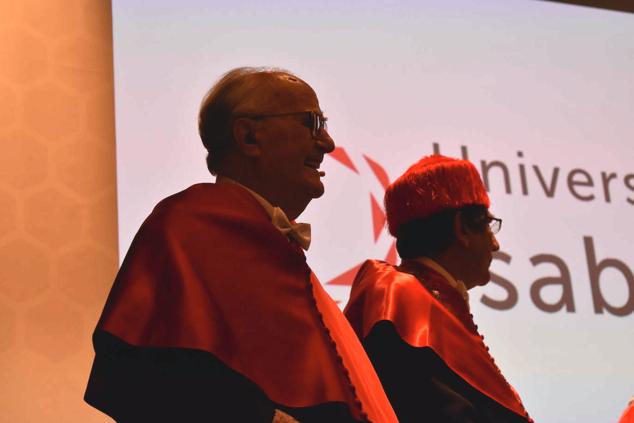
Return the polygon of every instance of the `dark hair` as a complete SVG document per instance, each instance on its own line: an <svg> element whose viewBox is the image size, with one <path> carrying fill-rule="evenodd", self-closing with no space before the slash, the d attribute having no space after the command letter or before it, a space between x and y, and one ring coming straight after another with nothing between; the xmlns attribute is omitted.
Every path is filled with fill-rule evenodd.
<svg viewBox="0 0 634 423"><path fill-rule="evenodd" d="M220 164L230 150L233 141L232 128L234 114L239 106L257 95L258 88L273 83L278 75L283 74L299 79L290 72L282 69L261 67L239 67L231 70L222 76L206 94L202 101L198 118L199 133L204 146L208 150L207 161L207 167L213 175L217 174Z"/></svg>
<svg viewBox="0 0 634 423"><path fill-rule="evenodd" d="M405 223L400 226L397 234L396 247L401 259L409 259L419 257L433 257L445 251L455 240L453 222L455 216L459 211L464 225L474 231L479 232L485 230L488 224L487 217L487 207L480 205L471 205L456 209L447 209L424 219L418 219Z"/></svg>

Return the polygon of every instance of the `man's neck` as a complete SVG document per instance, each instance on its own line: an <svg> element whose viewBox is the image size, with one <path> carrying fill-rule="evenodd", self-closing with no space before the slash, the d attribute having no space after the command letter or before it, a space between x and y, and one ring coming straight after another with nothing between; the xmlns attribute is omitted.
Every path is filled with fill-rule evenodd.
<svg viewBox="0 0 634 423"><path fill-rule="evenodd" d="M216 181L217 184L234 184L240 186L246 190L259 202L271 219L271 223L284 235L295 241L305 250L309 249L310 241L310 225L305 223L299 223L291 222L281 208L272 205L269 201L253 190L228 177L219 176Z"/></svg>
<svg viewBox="0 0 634 423"><path fill-rule="evenodd" d="M216 182L220 184L224 183L228 183L238 185L244 188L249 191L264 208L271 217L275 206L269 201L261 195L249 187L237 181L232 178L226 176L218 175Z"/></svg>
<svg viewBox="0 0 634 423"><path fill-rule="evenodd" d="M455 289L464 299L468 304L469 297L466 286L460 279L455 277L443 266L435 260L428 257L419 257L412 260L414 260L430 268L443 277L451 287Z"/></svg>
<svg viewBox="0 0 634 423"><path fill-rule="evenodd" d="M259 196L267 202L273 207L279 207L291 221L295 220L304 210L305 206L302 207L291 201L285 201L285 199L276 194L276 189L269 189L256 181L246 178L237 178L229 175L219 174L216 180L217 183L231 182L236 183L248 189L253 193Z"/></svg>
<svg viewBox="0 0 634 423"><path fill-rule="evenodd" d="M470 284L469 275L465 274L462 264L463 259L454 255L451 251L447 251L443 253L430 258L437 263L456 280L460 280L465 285L467 290L468 290L474 287Z"/></svg>

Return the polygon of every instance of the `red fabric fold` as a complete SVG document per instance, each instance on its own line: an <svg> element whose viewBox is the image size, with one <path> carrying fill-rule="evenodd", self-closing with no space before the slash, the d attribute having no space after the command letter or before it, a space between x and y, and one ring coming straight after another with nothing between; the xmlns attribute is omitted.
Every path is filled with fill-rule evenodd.
<svg viewBox="0 0 634 423"><path fill-rule="evenodd" d="M301 249L276 230L262 206L243 188L232 184L198 184L159 203L140 228L120 269L97 327L135 346L192 348L209 352L259 386L273 402L292 407L304 407L329 402L345 402L356 418L379 422L397 421L378 379L360 344L343 316L312 274Z"/></svg>
<svg viewBox="0 0 634 423"><path fill-rule="evenodd" d="M412 347L430 347L444 362L451 369L473 387L510 410L529 419L517 393L507 382L493 361L481 337L468 329L474 324L466 326L433 296L413 274L403 272L391 265L382 261L368 260L363 264L353 284L350 300L345 310L345 314L358 336L363 340L378 322L387 320L393 323L399 336ZM438 277L443 278L433 272Z"/></svg>
<svg viewBox="0 0 634 423"><path fill-rule="evenodd" d="M619 420L618 423L634 423L634 398L633 398L628 405L628 406L624 411Z"/></svg>

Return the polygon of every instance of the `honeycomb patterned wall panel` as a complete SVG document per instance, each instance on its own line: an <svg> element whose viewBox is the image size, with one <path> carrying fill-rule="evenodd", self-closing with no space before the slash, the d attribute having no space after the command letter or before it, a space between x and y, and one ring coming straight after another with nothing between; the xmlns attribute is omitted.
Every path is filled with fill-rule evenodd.
<svg viewBox="0 0 634 423"><path fill-rule="evenodd" d="M72 0L21 0L19 2L23 12L22 19L24 26L52 40L58 39L67 35L73 34L81 18L81 13L80 2Z"/></svg>
<svg viewBox="0 0 634 423"><path fill-rule="evenodd" d="M83 223L81 202L67 194L55 186L45 186L29 194L24 200L23 211L23 224L26 232L49 248L52 252L81 241L83 234Z"/></svg>
<svg viewBox="0 0 634 423"><path fill-rule="evenodd" d="M102 86L102 81L101 74L97 71L108 65L107 55L111 53L111 45L102 40L86 37L72 37L64 40L60 42L56 49L53 50L53 70L54 76L57 82L70 90L83 95L91 91L99 90Z"/></svg>
<svg viewBox="0 0 634 423"><path fill-rule="evenodd" d="M50 276L51 258L46 249L25 238L18 238L3 244L0 248L0 293L17 303L39 298L45 294L50 283Z"/></svg>
<svg viewBox="0 0 634 423"><path fill-rule="evenodd" d="M107 296L109 289L112 284L111 274L112 258L108 252L88 244L80 244L67 251L60 256L56 280L58 281L57 288L73 303L91 309L103 305Z"/></svg>
<svg viewBox="0 0 634 423"><path fill-rule="evenodd" d="M54 82L49 79L44 83L31 87L24 92L24 109L26 113L24 117L24 123L38 135L52 144L59 144L63 143L78 132L81 121L84 117L78 95L65 88L59 80Z"/></svg>
<svg viewBox="0 0 634 423"><path fill-rule="evenodd" d="M88 228L88 235L90 239L110 254L116 256L118 249L118 241L117 232L111 230L112 210L115 206L117 201L115 188L102 193L99 197L87 204Z"/></svg>
<svg viewBox="0 0 634 423"><path fill-rule="evenodd" d="M20 107L18 100L18 96L15 89L13 89L9 84L0 83L0 97L2 100L0 103L0 129L5 129L13 124L15 124L17 119L17 111Z"/></svg>
<svg viewBox="0 0 634 423"><path fill-rule="evenodd" d="M12 195L7 192L0 189L0 210L2 211L0 214L0 243L11 234L16 231L17 225L17 199Z"/></svg>
<svg viewBox="0 0 634 423"><path fill-rule="evenodd" d="M16 6L17 0L2 0L0 3L2 13L0 13L0 27L3 27L8 24L14 22Z"/></svg>
<svg viewBox="0 0 634 423"><path fill-rule="evenodd" d="M0 75L10 82L25 86L32 83L45 80L48 72L48 51L46 40L24 28L19 26L14 26L17 22L14 21L0 29L0 69Z"/></svg>
<svg viewBox="0 0 634 423"><path fill-rule="evenodd" d="M113 122L106 122L99 117L113 112L110 110L111 106L108 100L113 94L113 86L110 86L105 89L100 90L86 96L85 100L86 116L83 126L82 138L101 144L100 145L111 149L109 154L114 155L114 143L109 142L115 138L114 127ZM114 167L109 169L114 171Z"/></svg>
<svg viewBox="0 0 634 423"><path fill-rule="evenodd" d="M99 143L89 142L85 139L81 139L62 146L52 153L53 160L55 171L64 187L73 193L76 197L88 200L98 197L109 188L100 183L105 177L114 176L110 170L99 167L95 167L94 163L99 161L101 157L109 157L112 153L110 148Z"/></svg>
<svg viewBox="0 0 634 423"><path fill-rule="evenodd" d="M110 418L84 403L83 396L93 356L91 336L117 269L116 187L111 5L109 0L0 0L0 177L0 376L0 422L24 423L29 422L112 422Z"/></svg>
<svg viewBox="0 0 634 423"><path fill-rule="evenodd" d="M48 174L49 160L48 149L46 145L37 138L20 128L13 130L7 130L0 132L0 145L2 145L3 153L0 157L0 183L12 186L16 189L23 190L30 187L37 186L45 180Z"/></svg>
<svg viewBox="0 0 634 423"><path fill-rule="evenodd" d="M26 309L23 314L24 324L24 343L26 348L41 355L49 358L54 361L70 357L77 354L82 348L82 327L84 323L80 312L76 310L72 303L59 300L54 295L50 295L41 302Z"/></svg>
<svg viewBox="0 0 634 423"><path fill-rule="evenodd" d="M7 304L0 302L0 353L7 350L16 344L15 336L17 323L16 312Z"/></svg>

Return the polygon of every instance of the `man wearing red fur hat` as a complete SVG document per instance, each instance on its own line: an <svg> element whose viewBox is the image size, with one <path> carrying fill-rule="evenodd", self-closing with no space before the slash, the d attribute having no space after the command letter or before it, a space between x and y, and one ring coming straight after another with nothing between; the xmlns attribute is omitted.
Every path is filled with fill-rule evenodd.
<svg viewBox="0 0 634 423"><path fill-rule="evenodd" d="M489 354L469 311L468 290L475 286L486 284L490 278L489 268L493 252L500 249L495 235L502 223L488 211L490 202L477 170L470 162L436 155L424 158L412 166L386 190L385 205L390 233L397 238L397 248L402 261L399 267L373 260L366 261L355 278L345 314L365 346L400 422L522 422L531 421L515 391L507 382Z"/></svg>
<svg viewBox="0 0 634 423"><path fill-rule="evenodd" d="M348 322L309 269L302 248L307 248L310 240L306 225L293 222L311 200L324 194L319 167L324 155L335 149L314 91L309 85L287 71L243 67L228 72L205 96L199 116L200 136L209 153L207 163L211 173L218 176L215 184L197 184L160 202L140 228L121 267L93 337L96 354L85 398L90 404L121 422L256 422L287 421L318 422L397 421L368 358Z"/></svg>

